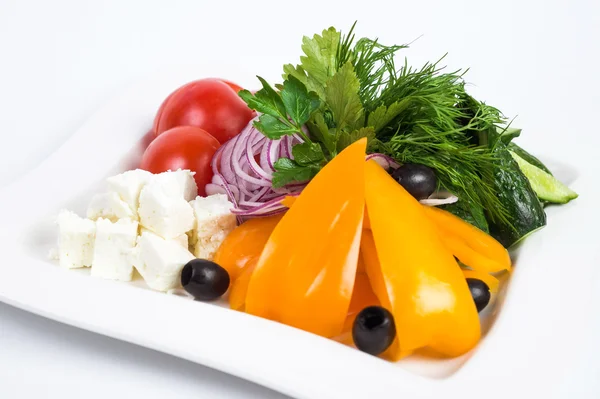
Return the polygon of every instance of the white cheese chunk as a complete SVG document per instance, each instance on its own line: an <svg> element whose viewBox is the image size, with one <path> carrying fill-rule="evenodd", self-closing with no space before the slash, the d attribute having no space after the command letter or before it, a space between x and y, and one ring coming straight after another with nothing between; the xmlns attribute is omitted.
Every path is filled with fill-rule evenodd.
<svg viewBox="0 0 600 399"><path fill-rule="evenodd" d="M111 195L108 193L103 193L101 194L97 194L93 196L87 209L87 213L86 214L88 219L95 220L99 218L103 218L108 219L115 222L118 218L112 208L111 203Z"/></svg>
<svg viewBox="0 0 600 399"><path fill-rule="evenodd" d="M61 210L58 216L57 220L59 231L58 257L60 266L66 268L73 268L88 267L92 265L93 254L94 250L94 241L96 226L93 220L83 219L71 211Z"/></svg>
<svg viewBox="0 0 600 399"><path fill-rule="evenodd" d="M142 188L153 179L154 175L147 171L139 169L135 169L107 178L107 183L109 192L116 193L120 199L126 203L130 209L133 218L137 219L137 210L139 206L139 198Z"/></svg>
<svg viewBox="0 0 600 399"><path fill-rule="evenodd" d="M135 220L138 218L137 211L132 210L130 206L123 200L121 198L117 193L113 192L109 192L108 195L109 206L115 217L114 221L124 218L129 218Z"/></svg>
<svg viewBox="0 0 600 399"><path fill-rule="evenodd" d="M130 219L121 219L114 224L109 220L101 218L96 221L96 235L92 265L91 275L96 277L124 281L128 281L132 280L133 265L131 261L131 253L136 244L136 240L138 229L138 223Z"/></svg>
<svg viewBox="0 0 600 399"><path fill-rule="evenodd" d="M177 243L183 247L183 248L188 249L189 245L189 238L187 234L182 234L178 236L171 239L173 241ZM140 235L141 235L145 232L151 232L153 231L149 230L142 226L140 226Z"/></svg>
<svg viewBox="0 0 600 399"><path fill-rule="evenodd" d="M195 172L191 172L190 170L183 170L179 169L176 171L169 171L154 175L152 182L160 185L165 189L163 190L173 196L182 197L187 201L191 201L197 196L198 190L194 178Z"/></svg>
<svg viewBox="0 0 600 399"><path fill-rule="evenodd" d="M215 253L228 234L236 227L236 217L231 212L233 205L224 194L217 194L206 197L198 197L194 200L190 202L193 207L196 221L193 232L193 253L197 258L208 259L212 259Z"/></svg>
<svg viewBox="0 0 600 399"><path fill-rule="evenodd" d="M134 253L136 258L134 261L136 268L149 287L155 290L162 291L167 291L175 288L180 285L180 274L183 266L195 257L186 249L182 247L179 243L173 240L167 240L149 231L144 231L138 239L138 244Z"/></svg>
<svg viewBox="0 0 600 399"><path fill-rule="evenodd" d="M167 172L156 175L154 179L143 188L140 195L138 212L142 226L164 238L169 239L174 238L186 233L194 227L194 213L192 207L187 200L196 187L192 174L188 171L180 171L174 172Z"/></svg>

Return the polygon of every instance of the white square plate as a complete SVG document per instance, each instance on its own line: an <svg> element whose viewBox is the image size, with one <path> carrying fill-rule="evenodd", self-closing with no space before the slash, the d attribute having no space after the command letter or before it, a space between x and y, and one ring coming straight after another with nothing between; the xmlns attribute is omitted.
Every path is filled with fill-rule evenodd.
<svg viewBox="0 0 600 399"><path fill-rule="evenodd" d="M566 165L549 163L559 176L581 194L580 198L565 206L548 208L548 226L528 239L519 249L518 260L513 276L485 321L486 336L472 352L458 359L442 360L411 358L394 364L364 354L356 350L296 329L217 306L146 290L143 283L121 283L90 278L87 270L64 271L47 259L47 252L56 244L56 230L52 221L61 207L83 214L92 194L103 190L103 178L137 166L155 112L166 95L179 85L198 76L209 76L215 71L195 71L147 81L132 88L100 110L55 153L25 177L0 191L0 207L3 217L0 227L0 300L34 313L95 332L168 353L230 373L295 397L306 398L429 397L462 398L478 392L488 397L533 393L538 397L556 395L566 365L575 360L593 341L587 329L593 287L598 283L595 230L598 220L593 200L598 192L593 177ZM219 73L243 84L255 82L249 75L232 71L225 74L221 67ZM550 158L559 158L555 152Z"/></svg>

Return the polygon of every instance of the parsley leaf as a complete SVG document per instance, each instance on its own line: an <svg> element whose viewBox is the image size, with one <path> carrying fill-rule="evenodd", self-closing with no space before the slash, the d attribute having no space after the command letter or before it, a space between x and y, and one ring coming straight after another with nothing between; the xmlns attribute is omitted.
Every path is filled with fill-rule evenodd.
<svg viewBox="0 0 600 399"><path fill-rule="evenodd" d="M373 142L375 138L375 130L371 127L367 127L349 132L351 133L344 132L341 134L337 143L337 151L340 152L345 148L356 141L364 137L366 137L368 141L368 146L372 146Z"/></svg>
<svg viewBox="0 0 600 399"><path fill-rule="evenodd" d="M278 139L283 136L292 134L297 133L297 128L289 124L284 123L283 121L278 118L268 114L264 114L259 117L259 120L254 122L254 126L263 134L270 139Z"/></svg>
<svg viewBox="0 0 600 399"><path fill-rule="evenodd" d="M308 90L304 84L294 76L290 76L283 84L280 92L275 91L265 80L258 76L263 88L254 94L246 90L240 91L239 96L247 103L250 108L263 113L253 125L269 139L278 139L285 135L297 134L307 142L311 142L302 129L303 126L320 106L321 101L316 93Z"/></svg>
<svg viewBox="0 0 600 399"><path fill-rule="evenodd" d="M347 128L353 129L361 127L357 125L364 112L360 98L358 94L360 86L360 83L357 77L351 62L346 62L337 72L333 77L328 80L325 90L325 99L333 115L338 131Z"/></svg>
<svg viewBox="0 0 600 399"><path fill-rule="evenodd" d="M321 103L321 102L317 94L313 92L309 92L304 84L294 76L289 76L288 80L284 81L281 93L282 105L284 105L287 112L296 125L304 125L308 120L312 113L318 109Z"/></svg>
<svg viewBox="0 0 600 399"><path fill-rule="evenodd" d="M384 105L382 105L377 108L371 113L369 114L368 119L367 126L370 126L374 128L375 132L379 131L393 121L393 119L406 109L409 105L409 100L405 99L406 100L397 101L391 104L387 107Z"/></svg>
<svg viewBox="0 0 600 399"><path fill-rule="evenodd" d="M291 64L284 65L284 72L283 76L284 80L288 80L290 76L293 76L302 82L306 86L308 90L316 93L320 98L324 98L324 85L317 81L312 75L308 75L301 65L294 66Z"/></svg>
<svg viewBox="0 0 600 399"><path fill-rule="evenodd" d="M254 95L247 90L243 90L239 92L239 96L247 103L250 108L255 110L264 114L268 114L273 116L282 117L286 117L286 110L283 101L277 92L261 77L257 76L261 83L263 88L256 92Z"/></svg>
<svg viewBox="0 0 600 399"><path fill-rule="evenodd" d="M318 111L311 120L307 124L313 138L315 138L318 142L322 143L326 150L333 156L336 154L336 140L335 131L331 130L325 121L324 115Z"/></svg>
<svg viewBox="0 0 600 399"><path fill-rule="evenodd" d="M323 86L329 78L334 75L337 69L337 51L341 36L339 32L331 26L329 29L323 30L322 35L315 34L312 39L306 36L303 39L302 49L306 56L301 56L301 65L304 70L318 82Z"/></svg>
<svg viewBox="0 0 600 399"><path fill-rule="evenodd" d="M279 188L293 182L303 182L311 179L320 171L320 166L316 165L300 165L293 160L286 158L279 158L274 165L275 172L273 173L272 184L273 188Z"/></svg>
<svg viewBox="0 0 600 399"><path fill-rule="evenodd" d="M292 149L292 154L296 163L303 166L313 165L317 166L321 166L326 159L324 154L320 145L316 143L306 143L296 144Z"/></svg>

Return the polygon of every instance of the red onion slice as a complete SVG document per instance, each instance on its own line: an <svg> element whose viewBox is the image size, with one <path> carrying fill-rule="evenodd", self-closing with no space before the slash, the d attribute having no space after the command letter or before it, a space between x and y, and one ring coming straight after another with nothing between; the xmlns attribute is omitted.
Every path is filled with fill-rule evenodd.
<svg viewBox="0 0 600 399"><path fill-rule="evenodd" d="M223 144L216 152L211 162L211 166L214 175L211 182L206 186L207 194L226 193L234 205L232 212L242 218L275 214L282 212L286 209L280 202L287 195L298 195L307 183L295 183L279 189L273 189L272 182L273 166L276 160L283 156L291 157L291 149L293 145L303 142L299 136L287 137L277 140L269 140L253 126L255 118L235 137Z"/></svg>
<svg viewBox="0 0 600 399"><path fill-rule="evenodd" d="M367 155L366 160L367 161L371 160L371 159L376 161L382 167L387 170L392 169L396 169L401 165L392 158L384 154L378 153L374 153L372 154Z"/></svg>
<svg viewBox="0 0 600 399"><path fill-rule="evenodd" d="M430 197L419 201L421 204L429 206L436 206L450 204L455 203L459 200L458 197L449 192L445 191L439 191L433 193Z"/></svg>

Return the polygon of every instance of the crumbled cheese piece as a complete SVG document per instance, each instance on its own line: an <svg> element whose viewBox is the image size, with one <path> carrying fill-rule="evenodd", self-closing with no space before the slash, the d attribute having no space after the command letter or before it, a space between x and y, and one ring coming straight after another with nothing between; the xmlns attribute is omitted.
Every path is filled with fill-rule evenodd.
<svg viewBox="0 0 600 399"><path fill-rule="evenodd" d="M96 237L94 249L91 274L92 276L123 281L128 281L132 280L133 265L131 261L131 252L136 244L136 240L138 229L138 223L130 219L121 219L114 224L109 220L101 218L96 221Z"/></svg>
<svg viewBox="0 0 600 399"><path fill-rule="evenodd" d="M137 210L139 206L139 199L140 193L143 187L154 178L153 174L147 171L139 169L135 169L107 178L107 183L109 190L109 192L116 193L121 200L129 207L131 216L116 216L123 217L131 217L137 220Z"/></svg>
<svg viewBox="0 0 600 399"><path fill-rule="evenodd" d="M114 221L125 218L128 218L133 220L137 220L137 212L134 212L126 202L122 200L118 194L114 192L110 192L108 195L110 209L111 209L115 216Z"/></svg>
<svg viewBox="0 0 600 399"><path fill-rule="evenodd" d="M133 256L133 261L136 268L147 284L152 289L165 292L180 286L180 276L183 266L195 258L187 249L182 247L179 243L173 240L167 240L149 231L144 231L138 239L138 243Z"/></svg>
<svg viewBox="0 0 600 399"><path fill-rule="evenodd" d="M165 191L174 196L178 196L182 197L187 201L191 201L197 196L198 190L194 178L195 172L191 172L190 170L183 170L179 169L176 171L169 171L154 175L152 182L163 186Z"/></svg>
<svg viewBox="0 0 600 399"><path fill-rule="evenodd" d="M188 171L180 171L174 172L167 172L156 175L154 179L143 188L140 195L138 212L142 226L164 238L169 239L174 238L186 233L194 227L194 213L192 207L187 200L196 187L192 174Z"/></svg>
<svg viewBox="0 0 600 399"><path fill-rule="evenodd" d="M208 259L212 259L216 251L229 233L236 227L236 217L231 212L233 205L224 194L217 194L206 197L198 197L194 200L190 202L194 210L196 220L193 232L194 254L197 258Z"/></svg>
<svg viewBox="0 0 600 399"><path fill-rule="evenodd" d="M88 219L95 220L99 218L103 218L108 219L115 222L118 218L111 206L111 195L108 193L103 193L94 195L91 200L86 213Z"/></svg>
<svg viewBox="0 0 600 399"><path fill-rule="evenodd" d="M87 219L83 219L71 211L61 210L58 216L57 220L59 231L58 257L60 266L66 268L72 268L89 267L92 263L94 248L94 239L96 227L94 221Z"/></svg>

